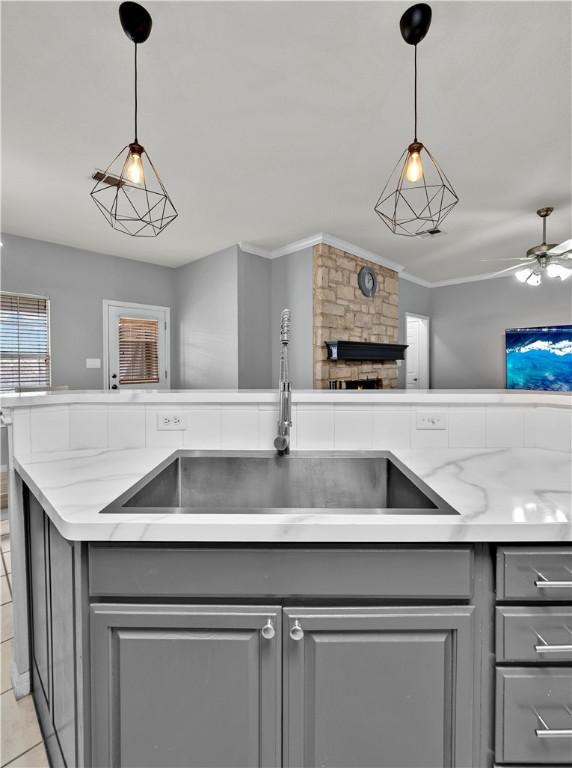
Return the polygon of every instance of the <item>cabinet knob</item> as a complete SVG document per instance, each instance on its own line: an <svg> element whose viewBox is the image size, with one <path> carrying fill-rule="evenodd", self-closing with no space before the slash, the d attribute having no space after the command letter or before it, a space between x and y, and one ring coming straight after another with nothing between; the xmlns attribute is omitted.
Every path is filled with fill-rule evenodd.
<svg viewBox="0 0 572 768"><path fill-rule="evenodd" d="M266 623L261 630L261 633L264 638L268 640L273 639L276 633L274 626L270 618L269 618Z"/></svg>
<svg viewBox="0 0 572 768"><path fill-rule="evenodd" d="M289 634L291 639L295 641L300 641L304 636L304 632L298 620L295 620L294 624L291 626Z"/></svg>

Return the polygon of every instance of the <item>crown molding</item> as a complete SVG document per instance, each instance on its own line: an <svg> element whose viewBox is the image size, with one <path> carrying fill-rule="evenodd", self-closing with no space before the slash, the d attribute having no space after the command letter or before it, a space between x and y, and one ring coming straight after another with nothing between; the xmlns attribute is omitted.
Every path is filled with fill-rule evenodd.
<svg viewBox="0 0 572 768"><path fill-rule="evenodd" d="M325 244L386 267L399 273L403 272L404 266L359 246L327 233L317 233L317 234L295 241L275 249L266 249L247 242L238 242L240 249L249 253L270 259L274 259L297 252L316 245Z"/></svg>
<svg viewBox="0 0 572 768"><path fill-rule="evenodd" d="M239 242L238 246L242 251L265 258L272 258L272 252L269 250L255 245L247 242Z"/></svg>
<svg viewBox="0 0 572 768"><path fill-rule="evenodd" d="M435 286L435 284L422 278L413 275L405 271L399 273L400 278L421 286L425 287L430 288Z"/></svg>
<svg viewBox="0 0 572 768"><path fill-rule="evenodd" d="M321 233L321 242L330 246L373 262L390 269L398 273L402 273L406 267L380 255L337 237L328 233Z"/></svg>
<svg viewBox="0 0 572 768"><path fill-rule="evenodd" d="M325 244L351 254L373 262L397 272L400 278L426 288L437 288L512 276L506 272L498 273L489 273L433 282L416 276L406 271L404 266L355 244L328 233L317 233L317 234L295 241L275 249L266 249L247 242L238 242L240 250L269 259L274 259L297 252L319 244Z"/></svg>

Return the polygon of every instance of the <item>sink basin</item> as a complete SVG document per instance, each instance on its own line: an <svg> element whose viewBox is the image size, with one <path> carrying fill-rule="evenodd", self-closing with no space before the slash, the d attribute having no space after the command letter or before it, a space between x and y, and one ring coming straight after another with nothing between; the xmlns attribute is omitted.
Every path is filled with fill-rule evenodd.
<svg viewBox="0 0 572 768"><path fill-rule="evenodd" d="M239 513L280 514L297 513L320 514L413 514L457 514L454 510L389 452L298 452L279 457L273 452L178 451L106 508L103 513L140 513L164 514L169 513L204 514Z"/></svg>

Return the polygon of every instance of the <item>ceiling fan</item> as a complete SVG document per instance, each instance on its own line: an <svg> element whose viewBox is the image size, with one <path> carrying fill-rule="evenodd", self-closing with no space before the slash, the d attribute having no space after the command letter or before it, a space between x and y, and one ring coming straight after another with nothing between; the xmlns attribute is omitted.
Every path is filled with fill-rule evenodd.
<svg viewBox="0 0 572 768"><path fill-rule="evenodd" d="M546 219L553 211L553 207L544 207L537 210L537 215L542 219L543 227L543 240L541 244L531 247L524 257L513 257L500 260L520 262L494 274L499 275L516 269L515 276L520 282L532 286L540 285L544 274L550 278L567 279L572 273L572 239L566 240L559 244L547 244L546 239ZM528 262L527 266L522 266L521 262ZM481 261L493 261L488 258Z"/></svg>

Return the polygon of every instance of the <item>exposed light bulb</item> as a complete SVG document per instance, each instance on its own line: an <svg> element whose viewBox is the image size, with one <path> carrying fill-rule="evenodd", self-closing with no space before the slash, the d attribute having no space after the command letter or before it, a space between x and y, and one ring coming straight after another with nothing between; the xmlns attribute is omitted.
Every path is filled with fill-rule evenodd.
<svg viewBox="0 0 572 768"><path fill-rule="evenodd" d="M135 184L141 184L144 180L144 173L141 155L143 149L138 145L132 144L130 147L130 153L127 162L125 172L128 179Z"/></svg>
<svg viewBox="0 0 572 768"><path fill-rule="evenodd" d="M528 279L534 272L529 268L527 267L516 271L515 276L520 282L525 283Z"/></svg>
<svg viewBox="0 0 572 768"><path fill-rule="evenodd" d="M423 167L420 155L420 149L421 145L411 145L409 149L409 153L407 161L405 175L409 182L418 182L423 176Z"/></svg>
<svg viewBox="0 0 572 768"><path fill-rule="evenodd" d="M550 263L546 270L548 277L553 278L558 278L561 280L566 280L572 274L572 270L562 265L555 263Z"/></svg>
<svg viewBox="0 0 572 768"><path fill-rule="evenodd" d="M538 272L533 272L529 278L526 282L526 284L535 287L540 285L541 283L541 274Z"/></svg>

